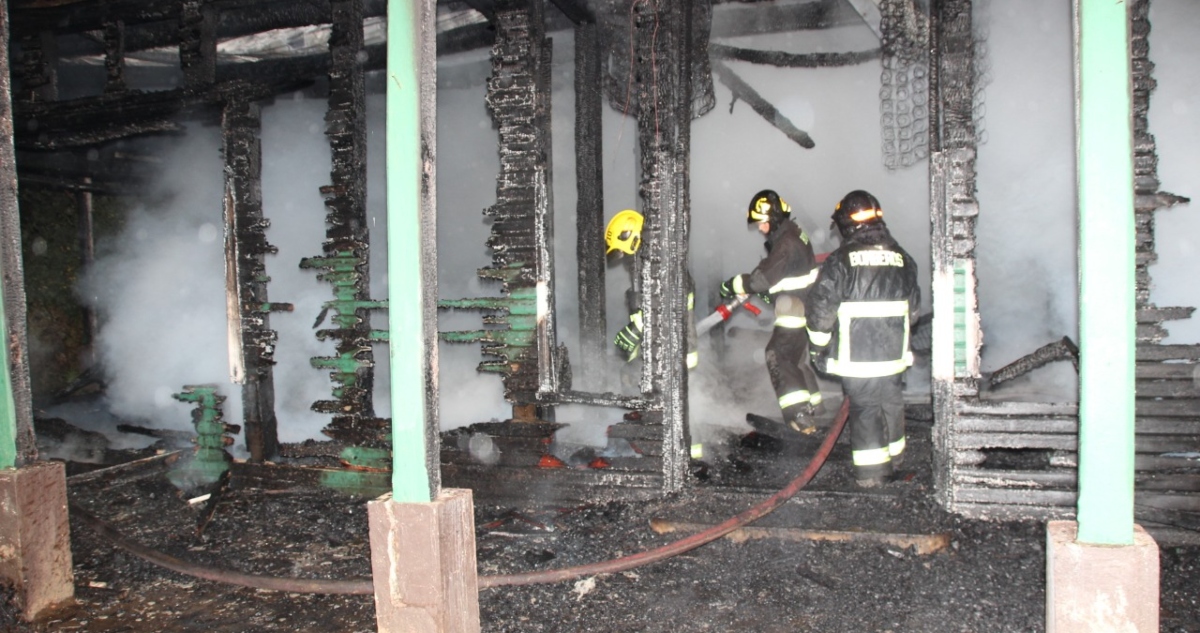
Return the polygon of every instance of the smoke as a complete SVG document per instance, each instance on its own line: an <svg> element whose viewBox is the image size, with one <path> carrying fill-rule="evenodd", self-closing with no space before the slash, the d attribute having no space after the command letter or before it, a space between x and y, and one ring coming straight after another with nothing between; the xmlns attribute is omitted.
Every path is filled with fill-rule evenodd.
<svg viewBox="0 0 1200 633"><path fill-rule="evenodd" d="M729 66L817 143L813 149L800 148L717 83L717 109L692 123L690 272L695 280L697 318L714 308L720 281L753 268L763 254L761 236L746 227L745 208L751 194L766 187L780 192L821 253L836 246L827 229L833 206L848 190L863 188L879 196L896 239L919 261L924 305L929 306L928 163L892 172L882 167L879 103L878 61L850 67L790 70L729 61ZM977 5L977 23L987 31L993 83L986 89L988 142L979 148L978 295L985 331L984 371L993 370L1063 335L1076 336L1076 253L1070 9L1067 5L1031 0L984 0ZM223 282L222 171L218 129L191 125L185 138L160 142L169 170L153 196L131 212L122 235L98 246L97 264L80 286L80 293L102 316L98 351L109 373L109 396L114 413L174 428L190 428L189 407L170 398L187 384L220 384L228 421L240 421L240 389L228 383ZM312 402L331 397L328 375L309 366L308 358L333 354L332 346L315 340L312 324L331 292L298 262L322 252L325 211L317 187L329 181L329 147L324 132L325 99L281 96L263 111L263 212L273 221L266 237L280 252L267 258L271 301L294 303L295 311L270 316L279 335L275 381L281 440L314 438L329 419L308 409ZM490 265L489 223L480 212L495 201L496 135L484 104L484 79L491 73L487 50L442 57L438 64L438 298L499 296L499 285L479 281L475 270ZM1190 71L1200 57L1200 46L1191 35L1200 21L1200 7L1186 0L1155 0L1151 47L1159 86L1152 100L1151 125L1159 143L1163 189L1187 196L1196 169L1198 81ZM729 339L732 352L720 365L708 341L701 347L701 367L689 375L691 432L699 441L744 426L744 413L778 414L760 354L771 325L738 315L729 330L761 333ZM552 109L558 332L574 363L579 361L575 206L573 36L565 31L553 33ZM478 373L479 345L439 345L439 400L443 429L510 416L499 376ZM603 117L605 217L625 208L642 209L638 193L637 121L605 107ZM1160 214L1153 300L1160 305L1200 305L1194 285L1171 278L1171 271L1187 271L1197 245L1184 208ZM383 163L383 97L373 94L368 100L368 209L372 233L372 296L386 295L386 254ZM867 50L879 44L865 25L721 40L725 44L798 53ZM573 425L564 438L603 444L602 431L624 412L590 407L560 407L559 420ZM607 271L608 338L625 324L626 271L616 266ZM1075 376L1068 365L1061 363L1037 371L1044 398L1072 398ZM438 330L480 329L479 313L439 311ZM388 416L386 347L377 347L376 406L379 415ZM1196 322L1170 324L1173 343L1200 339ZM620 364L611 353L591 360L613 368L605 384L621 387ZM373 327L383 328L386 314L378 312Z"/></svg>

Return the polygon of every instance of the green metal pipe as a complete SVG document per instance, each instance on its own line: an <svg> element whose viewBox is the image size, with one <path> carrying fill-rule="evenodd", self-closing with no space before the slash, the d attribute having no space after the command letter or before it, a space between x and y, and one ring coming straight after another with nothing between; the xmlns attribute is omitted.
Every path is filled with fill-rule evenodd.
<svg viewBox="0 0 1200 633"><path fill-rule="evenodd" d="M1128 5L1120 0L1075 0L1075 32L1078 151L1080 319L1080 426L1077 518L1079 543L1129 545L1133 543L1135 403L1135 242L1132 147L1131 66Z"/></svg>
<svg viewBox="0 0 1200 633"><path fill-rule="evenodd" d="M389 0L387 27L386 158L388 237L388 271L390 390L392 414L392 494L395 502L431 502L430 477L427 467L425 422L427 407L424 354L423 279L421 209L422 202L421 181L422 176L419 61L418 52L420 25L419 0Z"/></svg>

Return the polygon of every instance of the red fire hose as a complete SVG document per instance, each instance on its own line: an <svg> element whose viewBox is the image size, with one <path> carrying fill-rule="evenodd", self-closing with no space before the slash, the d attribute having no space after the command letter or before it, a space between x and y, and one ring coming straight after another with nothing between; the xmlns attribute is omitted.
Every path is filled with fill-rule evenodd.
<svg viewBox="0 0 1200 633"><path fill-rule="evenodd" d="M785 487L767 499L720 524L698 533L655 549L607 561L567 568L518 574L478 577L478 588L560 582L586 576L624 571L672 557L713 541L772 512L811 481L827 459L847 420L849 400L845 398L833 424L817 452L802 472ZM115 545L144 560L177 572L203 579L259 589L299 593L374 595L373 581L369 578L344 580L288 578L249 574L188 562L140 544L122 535L117 529L74 504L70 504L71 515L80 520Z"/></svg>
<svg viewBox="0 0 1200 633"><path fill-rule="evenodd" d="M818 472L828 457L848 417L849 399L845 398L832 426L820 447L805 469L785 487L767 499L718 525L658 548L611 560L568 568L518 574L479 577L478 584L480 589L500 586L551 583L599 574L621 572L678 555L711 542L772 512L806 485Z"/></svg>

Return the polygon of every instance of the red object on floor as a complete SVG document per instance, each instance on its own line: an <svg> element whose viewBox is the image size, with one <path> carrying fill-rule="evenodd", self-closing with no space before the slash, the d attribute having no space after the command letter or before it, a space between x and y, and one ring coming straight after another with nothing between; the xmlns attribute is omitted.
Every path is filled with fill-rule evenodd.
<svg viewBox="0 0 1200 633"><path fill-rule="evenodd" d="M606 459L602 457L596 457L589 463L588 467L592 469L601 469L610 467L610 462Z"/></svg>
<svg viewBox="0 0 1200 633"><path fill-rule="evenodd" d="M560 459L552 455L547 454L541 457L538 464L538 468L545 468L549 469L562 468L566 468L566 464Z"/></svg>

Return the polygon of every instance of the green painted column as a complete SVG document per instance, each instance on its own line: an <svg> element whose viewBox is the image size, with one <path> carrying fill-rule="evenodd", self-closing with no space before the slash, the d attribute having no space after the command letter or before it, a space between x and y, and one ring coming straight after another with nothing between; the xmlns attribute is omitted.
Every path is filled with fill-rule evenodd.
<svg viewBox="0 0 1200 633"><path fill-rule="evenodd" d="M16 431L17 423L16 408L13 396L8 350L7 345L0 345L0 469L11 468L15 467L17 451L16 440ZM5 317L2 292L0 294L0 332L7 332L7 321Z"/></svg>
<svg viewBox="0 0 1200 633"><path fill-rule="evenodd" d="M426 375L430 370L426 353L426 288L423 282L424 266L433 264L424 261L422 167L420 40L421 29L419 0L389 0L387 38L386 143L390 391L391 400L393 467L392 479L393 499L398 502L430 502L432 496L426 421L433 394L427 393Z"/></svg>
<svg viewBox="0 0 1200 633"><path fill-rule="evenodd" d="M1091 544L1128 545L1133 543L1136 318L1135 313L1135 239L1132 149L1131 80L1128 6L1124 0L1075 0L1079 226L1080 324L1080 397L1078 541Z"/></svg>

